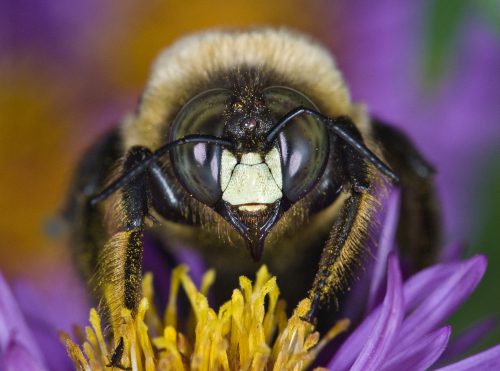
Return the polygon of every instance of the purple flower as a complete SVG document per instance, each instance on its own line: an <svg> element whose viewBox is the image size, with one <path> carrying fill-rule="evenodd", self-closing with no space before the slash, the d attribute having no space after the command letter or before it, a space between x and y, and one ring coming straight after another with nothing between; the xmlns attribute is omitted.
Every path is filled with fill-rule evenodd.
<svg viewBox="0 0 500 371"><path fill-rule="evenodd" d="M467 230L472 224L466 211L475 179L467 169L473 168L485 146L494 146L500 140L500 127L497 123L500 115L500 76L497 72L500 61L500 45L487 27L471 17L464 26L463 37L455 57L454 69L430 93L421 83L422 79L416 73L422 52L419 37L424 18L424 6L417 2L383 0L372 7L367 1L344 1L337 4L339 18L332 29L336 41L336 55L357 100L366 102L374 114L400 125L407 130L439 170L438 179L449 236L460 239L469 234ZM391 221L386 222L381 243L366 291L367 305L358 325L331 358L330 364L361 369L417 369L446 364L476 342L492 324L491 320L482 323L463 336L448 344L451 329L441 324L474 290L485 269L485 259L479 256L463 262L452 261L460 248L444 250L450 263L432 267L403 282L397 257L393 255L393 238L397 216L393 204ZM69 297L67 291L50 296L38 292L23 284L14 284L11 292L0 275L0 370L60 370L71 369L63 348L58 342L57 331L63 327L66 331L72 322L81 323L81 314L75 315L76 309L87 312L82 290ZM45 51L40 53L44 66L71 62L72 68L81 71L82 55L92 55L85 46L90 44L89 26L98 27L100 23L112 24L101 4L93 0L88 3L69 1L56 5L29 0L15 1L3 2L4 8L1 12L0 41L6 41L6 51L33 49ZM498 368L499 348L495 347L444 369ZM63 279L50 277L57 292ZM351 316L355 308L344 307L344 315ZM75 81L82 81L73 76L72 88L77 91L90 89L75 89ZM95 97L95 85L91 85L89 96ZM155 254L154 250L146 249L146 254ZM169 283L161 281L165 289ZM200 268L199 261L192 266ZM150 260L158 263L154 255ZM115 116L114 106L110 115ZM159 271L166 270L160 264Z"/></svg>
<svg viewBox="0 0 500 371"><path fill-rule="evenodd" d="M24 370L47 370L45 362L40 349L27 325L25 320L6 282L0 273L0 369L5 371Z"/></svg>
<svg viewBox="0 0 500 371"><path fill-rule="evenodd" d="M450 344L450 351L446 352L452 327L442 323L472 294L486 271L486 257L476 256L467 260L435 265L416 274L403 283L399 260L394 250L394 235L398 218L399 192L395 191L389 197L384 224L374 266L367 272L370 276L367 305L367 314L356 328L340 346L329 362L328 367L333 370L425 370L436 364L444 364L456 354L464 351L482 337L489 329L485 324L492 325L491 320L477 326L465 335ZM446 367L446 370L493 369L500 366L500 345L477 355ZM383 288L383 276L386 271L387 281L383 302L375 306Z"/></svg>
<svg viewBox="0 0 500 371"><path fill-rule="evenodd" d="M442 324L464 301L473 292L483 275L486 267L486 259L482 256L477 256L465 261L437 265L417 273L403 284L397 257L392 254L388 260L387 283L386 293L383 302L365 317L361 323L342 344L329 363L328 368L334 370L425 370L436 364L440 359L449 341L451 327ZM451 370L486 369L500 366L500 345L489 350L445 368Z"/></svg>
<svg viewBox="0 0 500 371"><path fill-rule="evenodd" d="M420 272L403 282L399 260L393 249L393 232L397 220L398 192L389 198L384 230L377 259L373 268L367 313L336 350L326 349L329 370L422 370L438 366L445 370L500 369L500 345L455 363L448 364L450 359L474 343L486 331L483 323L449 346L450 352L445 352L449 342L451 327L443 324L446 320L472 293L481 279L486 269L486 258L480 255L464 261L457 261L435 265ZM60 355L61 347L50 350L45 345L42 353L41 338L34 337L34 327L28 326L18 305L4 280L0 277L0 363L5 370L70 370L70 366L54 362ZM52 329L46 328L48 336ZM67 310L64 306L58 310Z"/></svg>
<svg viewBox="0 0 500 371"><path fill-rule="evenodd" d="M83 328L86 324L90 307L83 283L72 268L68 267L69 261L61 258L61 266L54 267L50 273L48 268L42 283L38 282L37 289L26 280L14 280L10 288L0 272L0 371L36 371L41 370L62 371L75 369L59 336L59 331L72 332L75 325ZM155 247L152 241L147 240L144 260L145 270L154 272L158 278L168 276L173 267L169 267L161 251ZM188 249L179 247L174 253L175 264L185 264L191 267L194 283L199 284L203 275L204 265L197 255ZM166 298L169 283L159 279L158 289L163 290ZM165 300L161 297L161 304L165 305Z"/></svg>
<svg viewBox="0 0 500 371"><path fill-rule="evenodd" d="M68 262L62 258L60 266L54 267L49 271L46 267L46 275L39 281L36 290L33 285L24 280L14 280L10 288L0 273L0 370L46 370L59 371L70 370L72 366L64 348L59 339L60 330L70 331L75 324L84 325L87 320L89 305L85 290L74 270L67 266Z"/></svg>

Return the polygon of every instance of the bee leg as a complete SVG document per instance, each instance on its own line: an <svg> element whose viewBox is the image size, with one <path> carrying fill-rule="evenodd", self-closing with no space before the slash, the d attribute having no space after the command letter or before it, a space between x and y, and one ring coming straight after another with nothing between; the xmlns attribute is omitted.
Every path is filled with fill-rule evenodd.
<svg viewBox="0 0 500 371"><path fill-rule="evenodd" d="M105 246L99 258L97 273L99 288L105 301L105 309L108 313L115 340L120 339L111 358L112 367L124 368L120 363L123 353L123 339L124 333L121 314L123 308L129 309L134 316L136 313L141 296L142 261L143 249L142 239L145 219L148 214L150 201L149 174L143 176L139 176L123 188L117 209L119 222L117 233L112 236ZM126 155L122 171L127 172L152 153L145 147L133 147Z"/></svg>
<svg viewBox="0 0 500 371"><path fill-rule="evenodd" d="M120 337L120 340L111 358L109 363L105 367L118 368L124 370L130 370L133 368L129 367L124 367L121 363L121 358L123 354L124 348L124 342L123 337Z"/></svg>
<svg viewBox="0 0 500 371"><path fill-rule="evenodd" d="M342 206L338 216L333 225L328 239L322 251L319 263L319 267L314 279L309 295L313 305L305 318L310 322L315 317L318 307L322 304L328 302L331 297L346 289L355 271L350 267L361 266L360 260L373 220L374 215L377 210L377 203L373 191L374 175L363 158L348 145L343 145L342 150L342 172L344 176L344 190L348 191L349 195ZM360 135L356 128L352 127L352 135Z"/></svg>
<svg viewBox="0 0 500 371"><path fill-rule="evenodd" d="M111 238L104 248L99 260L98 274L102 295L105 299L105 308L108 312L115 339L121 338L113 354L111 363L114 367L123 368L120 364L121 357L123 350L121 327L121 308L129 309L134 317L141 298L142 261L143 251L143 243L142 239L146 218L151 219L148 211L155 207L153 193L161 201L161 205L167 209L162 211L170 220L185 221L186 216L182 212L178 194L171 186L171 181L168 176L157 163L152 163L146 172L123 187L117 209L120 222L117 233ZM126 173L151 156L152 152L147 147L137 146L129 149L124 162L122 172Z"/></svg>
<svg viewBox="0 0 500 371"><path fill-rule="evenodd" d="M436 257L440 240L440 212L433 182L434 169L423 157L412 142L401 131L375 120L373 127L375 137L382 146L383 153L392 169L400 176L401 200L400 218L397 233L398 244L402 249L402 254L415 265L410 268L417 270L429 265Z"/></svg>
<svg viewBox="0 0 500 371"><path fill-rule="evenodd" d="M363 244L366 240L369 232L369 225L376 209L376 200L370 193L362 193L354 192L351 196L347 198L336 221L333 226L320 258L319 267L314 279L312 287L309 293L309 297L314 304L306 317L312 320L319 305L329 301L331 296L346 289L352 278L353 270L348 267L361 266L360 256L363 251Z"/></svg>
<svg viewBox="0 0 500 371"><path fill-rule="evenodd" d="M320 296L317 294L315 294L310 298L311 302L311 306L306 316L301 317L301 319L313 325L316 325L315 317L318 309L319 308Z"/></svg>

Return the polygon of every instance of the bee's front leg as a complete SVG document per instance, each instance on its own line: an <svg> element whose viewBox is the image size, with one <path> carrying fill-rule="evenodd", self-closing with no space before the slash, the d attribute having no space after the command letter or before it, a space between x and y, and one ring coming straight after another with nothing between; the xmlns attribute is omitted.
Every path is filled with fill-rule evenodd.
<svg viewBox="0 0 500 371"><path fill-rule="evenodd" d="M315 276L309 295L311 302L311 309L304 319L312 323L319 307L331 298L338 299L334 296L347 288L355 271L362 263L361 258L373 220L378 204L373 194L376 190L375 174L363 158L348 145L344 145L342 149L342 167L341 172L344 176L344 189L349 195L342 206L338 216L332 227L329 237L324 246L320 259L318 270ZM353 136L361 136L355 127L351 127Z"/></svg>
<svg viewBox="0 0 500 371"><path fill-rule="evenodd" d="M146 217L151 203L149 172L145 172L126 185L122 190L118 202L115 206L116 232L106 244L99 257L97 271L99 295L104 299L103 308L108 314L116 346L115 350L111 358L110 367L115 367L125 369L121 363L124 345L123 341L122 308L129 309L134 317L136 313L141 297L141 288L143 245L142 240ZM134 147L128 151L123 164L122 172L125 173L152 154L146 147Z"/></svg>
<svg viewBox="0 0 500 371"><path fill-rule="evenodd" d="M143 234L145 227L145 221L148 216L152 219L149 213L154 206L152 194L160 201L164 217L171 220L182 220L187 217L182 213L180 200L182 196L171 186L174 182L170 175L164 171L156 161L151 161L152 152L148 148L141 146L131 148L126 154L121 171L122 176L133 174L145 163L149 164L145 170L139 173L122 187L119 196L112 206L113 234L99 254L96 273L98 297L103 298L101 308L108 316L110 325L112 329L115 343L115 350L111 358L110 366L124 369L121 362L126 346L123 340L126 336L122 322L122 309L128 309L135 316L142 296L141 289L143 245ZM101 196L95 196L90 203L94 202ZM110 192L108 188L102 192Z"/></svg>

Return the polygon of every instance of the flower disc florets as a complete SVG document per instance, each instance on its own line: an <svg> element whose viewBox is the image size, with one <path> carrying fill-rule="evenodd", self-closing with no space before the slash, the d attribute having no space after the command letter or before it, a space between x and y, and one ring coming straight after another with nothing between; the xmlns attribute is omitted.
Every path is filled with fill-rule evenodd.
<svg viewBox="0 0 500 371"><path fill-rule="evenodd" d="M248 278L241 276L239 282L240 288L234 290L231 299L222 305L217 312L208 305L207 292L215 277L214 271L208 271L203 278L199 290L188 275L186 266L179 266L172 273L169 301L162 321L155 307L150 305L153 301L152 276L148 273L143 280L143 298L135 317L127 310L122 310L124 340L121 366L137 370L303 370L314 360L318 353L328 341L347 328L349 322L345 320L338 322L322 340L311 324L303 320L311 305L308 298L299 303L291 317L287 319L284 301L278 300L279 292L275 277L271 276L265 266L261 267L253 284ZM82 350L66 335L62 335L69 354L78 370L106 370L117 344L106 343L97 311L93 309L90 315L91 326L86 327ZM182 327L177 311L177 300L180 286L184 289L190 303L192 312L186 326Z"/></svg>

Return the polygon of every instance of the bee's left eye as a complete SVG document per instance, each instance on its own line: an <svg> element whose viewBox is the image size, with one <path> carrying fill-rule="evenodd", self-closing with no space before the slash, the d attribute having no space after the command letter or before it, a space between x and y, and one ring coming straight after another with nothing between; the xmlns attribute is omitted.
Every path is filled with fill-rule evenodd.
<svg viewBox="0 0 500 371"><path fill-rule="evenodd" d="M314 117L307 115L295 117L280 133L277 139L282 164L283 192L290 201L296 202L314 187L321 176L326 165L329 149L328 133L326 127ZM317 110L313 103L301 93L291 88L280 86L268 87L263 92L275 122L294 109L301 106Z"/></svg>
<svg viewBox="0 0 500 371"><path fill-rule="evenodd" d="M222 194L220 184L220 169L221 147L217 145L208 143L178 145L171 153L172 164L178 178L184 187L198 200L208 205L213 205L221 198ZM224 89L214 89L199 94L186 103L174 120L171 131L170 140L172 141L191 134L203 134L221 137L224 129L223 113L229 103L231 93Z"/></svg>

